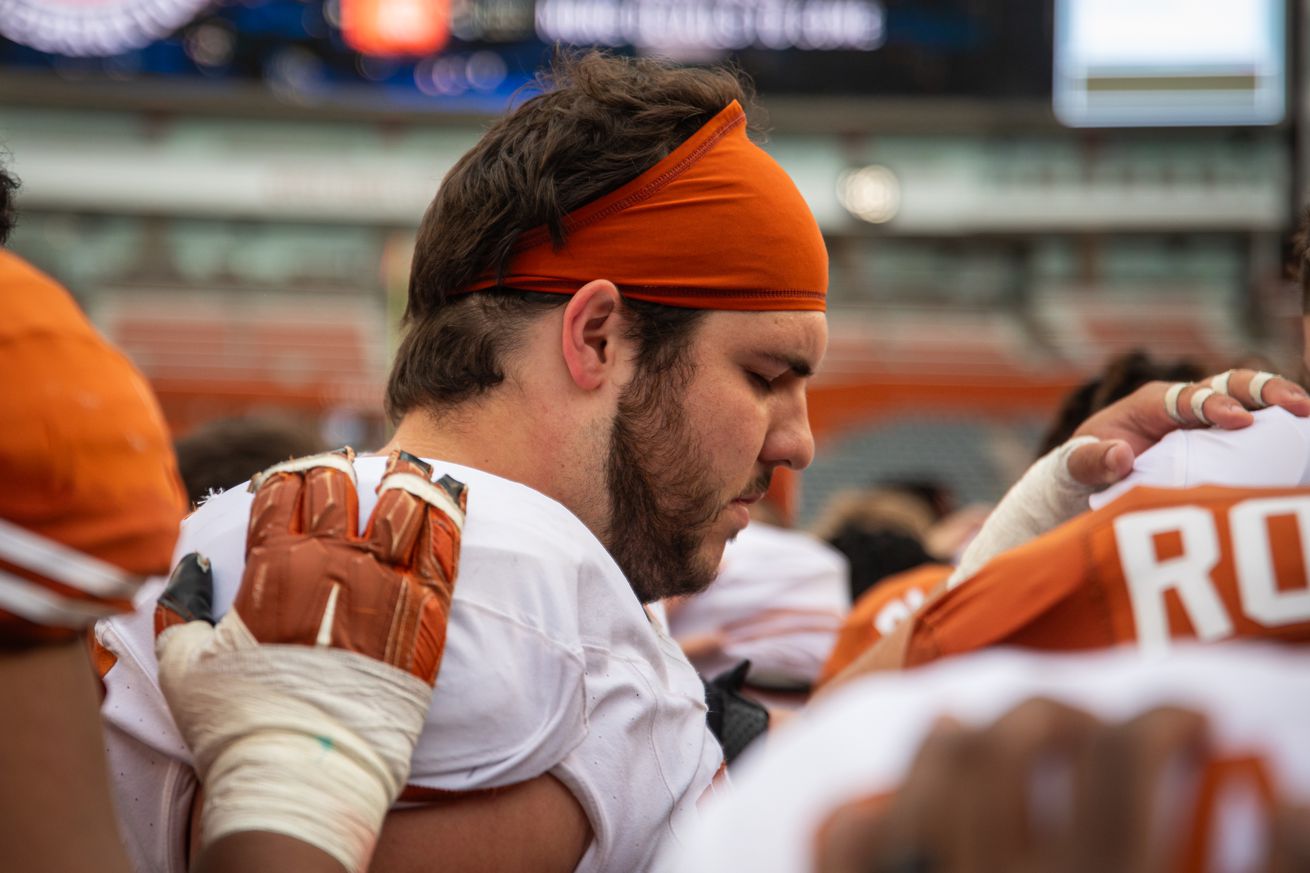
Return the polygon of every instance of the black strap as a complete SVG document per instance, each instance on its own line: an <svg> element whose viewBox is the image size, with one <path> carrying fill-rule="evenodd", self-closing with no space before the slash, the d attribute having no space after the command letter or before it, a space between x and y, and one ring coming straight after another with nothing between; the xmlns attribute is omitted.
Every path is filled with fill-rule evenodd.
<svg viewBox="0 0 1310 873"><path fill-rule="evenodd" d="M706 694L708 727L721 745L726 763L730 765L754 740L766 732L769 724L769 712L764 706L740 693L745 684L750 665L750 661L743 661L735 667L709 680L702 678Z"/></svg>

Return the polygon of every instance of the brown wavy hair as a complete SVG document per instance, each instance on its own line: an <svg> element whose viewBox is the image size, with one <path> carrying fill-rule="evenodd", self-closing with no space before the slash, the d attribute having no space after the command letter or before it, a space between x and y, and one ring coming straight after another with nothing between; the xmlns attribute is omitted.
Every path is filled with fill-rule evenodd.
<svg viewBox="0 0 1310 873"><path fill-rule="evenodd" d="M424 216L417 236L403 325L407 328L391 371L386 398L388 416L395 421L414 408L449 406L475 397L504 381L504 357L515 349L525 326L548 309L566 304L568 297L502 287L471 294L459 294L460 289L487 274L503 277L518 240L525 232L545 226L555 247L567 245L566 214L622 186L664 158L734 99L749 105L749 89L735 72L723 69L682 68L663 61L590 52L560 55L536 85L543 90L498 121L448 173ZM702 312L626 300L641 369L667 369L689 340Z"/></svg>

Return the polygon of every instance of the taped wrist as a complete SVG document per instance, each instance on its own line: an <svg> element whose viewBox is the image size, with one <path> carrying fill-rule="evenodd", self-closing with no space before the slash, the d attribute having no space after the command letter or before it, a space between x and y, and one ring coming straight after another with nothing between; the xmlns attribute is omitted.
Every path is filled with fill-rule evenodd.
<svg viewBox="0 0 1310 873"><path fill-rule="evenodd" d="M235 832L256 830L282 833L323 849L353 872L366 870L383 819L408 776L411 755L431 699L431 687L414 676L363 655L333 648L286 645L258 645L234 610L215 629L199 621L169 628L157 638L161 687L194 759L206 793L201 832L206 843Z"/></svg>
<svg viewBox="0 0 1310 873"><path fill-rule="evenodd" d="M1084 485L1073 478L1068 469L1069 456L1078 448L1099 441L1094 437L1077 437L1052 450L1032 465L1021 479L1007 492L964 553L959 564L946 585L950 589L976 574L990 559L1003 552L1016 547L1061 524L1088 508L1088 498L1099 487Z"/></svg>

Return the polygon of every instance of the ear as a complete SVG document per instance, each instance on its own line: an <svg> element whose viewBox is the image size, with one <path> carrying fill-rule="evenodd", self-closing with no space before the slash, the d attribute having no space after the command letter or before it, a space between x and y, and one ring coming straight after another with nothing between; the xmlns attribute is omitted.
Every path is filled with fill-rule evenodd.
<svg viewBox="0 0 1310 873"><path fill-rule="evenodd" d="M562 329L562 349L564 361L574 383L583 390L594 390L611 378L618 360L617 349L622 343L623 322L621 297L615 285L607 280L593 280L578 290L565 307Z"/></svg>

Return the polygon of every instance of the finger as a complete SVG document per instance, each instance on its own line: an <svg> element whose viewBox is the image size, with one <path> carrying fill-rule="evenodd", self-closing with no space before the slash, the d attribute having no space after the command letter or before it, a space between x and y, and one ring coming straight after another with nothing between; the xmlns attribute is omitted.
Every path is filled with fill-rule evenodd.
<svg viewBox="0 0 1310 873"><path fill-rule="evenodd" d="M247 533L247 555L252 550L265 544L270 538L299 531L299 513L303 479L298 473L284 472L266 472L251 479L251 489L255 492Z"/></svg>
<svg viewBox="0 0 1310 873"><path fill-rule="evenodd" d="M416 547L415 568L421 577L427 579L441 579L448 587L454 585L459 559L463 524L466 516L467 490L463 484L447 475L443 477L435 484L450 502L437 505L429 503L427 510L427 524L420 533L420 540Z"/></svg>
<svg viewBox="0 0 1310 873"><path fill-rule="evenodd" d="M402 451L396 451L390 456L387 468L378 487L378 501L370 517L364 536L381 561L408 569L414 564L414 550L421 532L427 524L427 501L423 498L436 488L430 480L430 467L417 458Z"/></svg>
<svg viewBox="0 0 1310 873"><path fill-rule="evenodd" d="M395 477L406 476L411 478L393 478L388 489L378 499L406 500L417 506L419 522L412 558L406 560L411 569L405 576L411 595L421 604L415 614L416 624L413 630L413 657L409 670L430 684L435 683L441 663L458 564L466 496L465 486L447 476L435 484L410 474L398 466ZM384 511L377 533L384 534L391 526L392 512ZM379 543L378 548L385 549L387 545Z"/></svg>
<svg viewBox="0 0 1310 873"><path fill-rule="evenodd" d="M343 538L354 538L358 532L358 499L355 479L338 466L319 464L305 473L301 503L301 528L304 532L320 536L333 536Z"/></svg>
<svg viewBox="0 0 1310 873"><path fill-rule="evenodd" d="M886 859L898 854L898 848L889 844L883 818L890 798L884 795L865 799L858 799L839 808L820 826L815 839L815 873L867 873L887 867Z"/></svg>
<svg viewBox="0 0 1310 873"><path fill-rule="evenodd" d="M1193 804L1185 801L1194 794L1202 769L1209 757L1209 734L1207 721L1201 714L1178 707L1161 707L1142 714L1122 727L1122 732L1130 745L1132 766L1135 781L1133 806L1138 809L1137 839L1126 842L1136 848L1136 855L1130 859L1130 869L1145 871L1174 868L1184 843L1185 813L1191 812Z"/></svg>
<svg viewBox="0 0 1310 873"><path fill-rule="evenodd" d="M247 552L265 543L270 537L287 533L300 533L304 531L305 514L301 510L305 496L304 487L305 474L321 467L331 467L343 472L354 483L353 450L347 448L339 452L330 452L293 459L273 465L250 479L249 489L255 493L247 536Z"/></svg>
<svg viewBox="0 0 1310 873"><path fill-rule="evenodd" d="M1131 447L1124 440L1112 439L1081 446L1070 453L1067 463L1069 473L1077 482L1090 487L1104 487L1120 481L1132 472L1135 456Z"/></svg>
<svg viewBox="0 0 1310 873"><path fill-rule="evenodd" d="M1229 392L1237 401L1254 410L1275 405L1280 406L1301 417L1310 416L1310 398L1303 388L1285 377L1248 369L1231 370L1227 385Z"/></svg>
<svg viewBox="0 0 1310 873"><path fill-rule="evenodd" d="M1291 873L1310 870L1310 808L1281 803L1275 810L1270 829L1269 873Z"/></svg>
<svg viewBox="0 0 1310 873"><path fill-rule="evenodd" d="M897 857L916 857L931 850L931 861L951 870L967 870L975 855L976 836L968 804L976 800L978 790L985 791L976 764L979 732L965 727L951 719L940 719L924 741L885 819L888 846L896 847Z"/></svg>
<svg viewBox="0 0 1310 873"><path fill-rule="evenodd" d="M1205 718L1180 708L1164 707L1149 711L1127 723L1102 729L1089 747L1080 778L1079 818L1086 856L1094 859L1098 869L1137 871L1171 869L1182 845L1181 820L1176 815L1191 806L1181 801L1184 785L1193 783L1206 756L1208 735Z"/></svg>
<svg viewBox="0 0 1310 873"><path fill-rule="evenodd" d="M389 462L388 469L378 488L379 501L370 520L366 536L383 559L407 567L415 567L425 578L441 578L453 584L467 499L464 485L449 477L443 477L439 484L430 481L431 467L406 452L395 452Z"/></svg>
<svg viewBox="0 0 1310 873"><path fill-rule="evenodd" d="M1048 699L1032 699L1021 704L1002 717L984 733L986 777L981 781L991 794L978 800L984 814L979 857L984 858L983 869L1061 869L1073 857L1070 836L1073 806L1072 787L1073 762L1099 726L1090 714Z"/></svg>
<svg viewBox="0 0 1310 873"><path fill-rule="evenodd" d="M213 592L212 569L209 560L198 553L193 552L183 557L173 571L165 589L157 601L154 616L154 627L156 637L169 627L193 621L203 621L213 625Z"/></svg>
<svg viewBox="0 0 1310 873"><path fill-rule="evenodd" d="M1186 426L1211 426L1223 429L1239 429L1249 426L1254 420L1250 413L1237 398L1219 393L1213 389L1208 382L1190 385L1181 392L1178 405L1179 414Z"/></svg>

